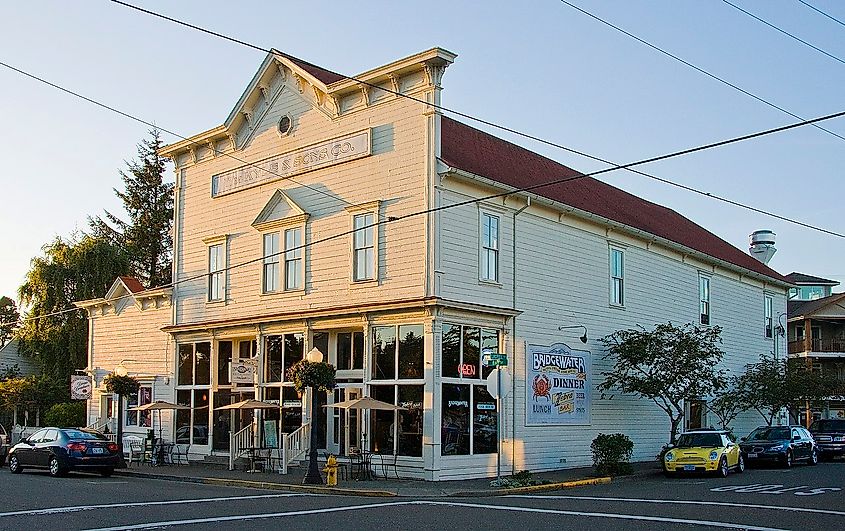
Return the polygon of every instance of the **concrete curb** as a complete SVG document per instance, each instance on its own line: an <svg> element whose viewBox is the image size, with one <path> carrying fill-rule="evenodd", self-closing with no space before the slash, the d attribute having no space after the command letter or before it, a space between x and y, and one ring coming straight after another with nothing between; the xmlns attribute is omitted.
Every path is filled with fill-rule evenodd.
<svg viewBox="0 0 845 531"><path fill-rule="evenodd" d="M460 491L448 494L447 496L454 497L486 497L529 493L560 490L573 487L611 483L612 477L601 477L599 478L594 478L568 481L505 489Z"/></svg>
<svg viewBox="0 0 845 531"><path fill-rule="evenodd" d="M169 476L124 470L116 470L115 475L180 482L204 484L221 486L240 487L317 494L330 494L365 497L397 497L397 493L389 491L364 489L352 489L337 487L326 487L303 485L286 484L270 482L217 478L174 476Z"/></svg>

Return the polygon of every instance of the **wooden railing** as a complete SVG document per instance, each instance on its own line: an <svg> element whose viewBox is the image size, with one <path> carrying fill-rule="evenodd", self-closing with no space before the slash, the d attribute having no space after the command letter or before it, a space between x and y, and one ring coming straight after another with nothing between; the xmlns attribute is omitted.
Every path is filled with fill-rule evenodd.
<svg viewBox="0 0 845 531"><path fill-rule="evenodd" d="M308 451L310 440L310 424L303 424L301 427L289 434L285 434L282 439L281 460L281 473L287 475L288 465L293 462L304 457Z"/></svg>
<svg viewBox="0 0 845 531"><path fill-rule="evenodd" d="M813 339L811 343L812 352L824 353L845 352L845 340L841 339ZM788 350L789 354L801 353L805 352L805 340L798 340L788 342Z"/></svg>
<svg viewBox="0 0 845 531"><path fill-rule="evenodd" d="M254 446L254 434L253 425L249 424L244 428L237 432L233 433L230 432L229 470L235 470L235 460L246 453L246 449Z"/></svg>

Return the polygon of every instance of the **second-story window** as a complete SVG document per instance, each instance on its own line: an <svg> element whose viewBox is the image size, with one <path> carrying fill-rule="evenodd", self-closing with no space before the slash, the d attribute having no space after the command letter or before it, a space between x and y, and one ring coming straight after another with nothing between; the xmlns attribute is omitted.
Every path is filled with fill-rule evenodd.
<svg viewBox="0 0 845 531"><path fill-rule="evenodd" d="M700 323L706 325L710 325L710 278L705 276L701 275L699 277L699 289L700 311Z"/></svg>
<svg viewBox="0 0 845 531"><path fill-rule="evenodd" d="M499 218L486 213L482 213L481 218L481 238L480 261L480 280L498 282L499 242Z"/></svg>
<svg viewBox="0 0 845 531"><path fill-rule="evenodd" d="M285 244L285 290L296 290L302 288L303 266L302 231L299 227L284 230Z"/></svg>
<svg viewBox="0 0 845 531"><path fill-rule="evenodd" d="M264 293L271 293L277 291L279 287L279 264L280 260L279 253L279 233L268 233L263 235L263 273L262 288Z"/></svg>
<svg viewBox="0 0 845 531"><path fill-rule="evenodd" d="M773 300L771 296L764 296L764 332L766 338L773 338Z"/></svg>
<svg viewBox="0 0 845 531"><path fill-rule="evenodd" d="M371 280L375 279L375 271L374 220L374 216L372 212L355 215L353 221L353 226L355 231L353 237L353 281Z"/></svg>
<svg viewBox="0 0 845 531"><path fill-rule="evenodd" d="M208 269L209 273L208 284L208 301L223 301L225 288L224 283L225 255L224 243L223 243L208 246Z"/></svg>
<svg viewBox="0 0 845 531"><path fill-rule="evenodd" d="M625 295L624 291L625 287L624 276L624 251L616 248L610 248L610 303L615 306L624 306L625 302Z"/></svg>

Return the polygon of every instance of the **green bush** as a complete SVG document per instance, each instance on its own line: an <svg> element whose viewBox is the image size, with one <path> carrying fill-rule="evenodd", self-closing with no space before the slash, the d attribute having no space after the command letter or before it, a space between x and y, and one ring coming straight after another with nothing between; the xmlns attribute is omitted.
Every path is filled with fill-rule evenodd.
<svg viewBox="0 0 845 531"><path fill-rule="evenodd" d="M625 435L620 433L610 434L600 434L592 441L591 448L595 470L600 475L623 475L632 473L632 468L630 462L633 453L634 443Z"/></svg>
<svg viewBox="0 0 845 531"><path fill-rule="evenodd" d="M70 402L66 403L55 404L46 411L44 417L44 422L46 425L60 427L81 427L86 425L86 402Z"/></svg>

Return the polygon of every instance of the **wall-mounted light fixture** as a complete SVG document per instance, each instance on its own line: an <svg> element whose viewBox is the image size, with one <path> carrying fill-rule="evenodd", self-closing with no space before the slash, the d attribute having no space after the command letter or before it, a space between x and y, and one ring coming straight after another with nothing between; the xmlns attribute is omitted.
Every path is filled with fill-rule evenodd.
<svg viewBox="0 0 845 531"><path fill-rule="evenodd" d="M579 338L582 343L586 344L588 340L587 333L587 328L583 325L573 325L571 326L559 326L558 329L559 331L567 329L571 329L578 328L583 329L584 332L582 336Z"/></svg>

